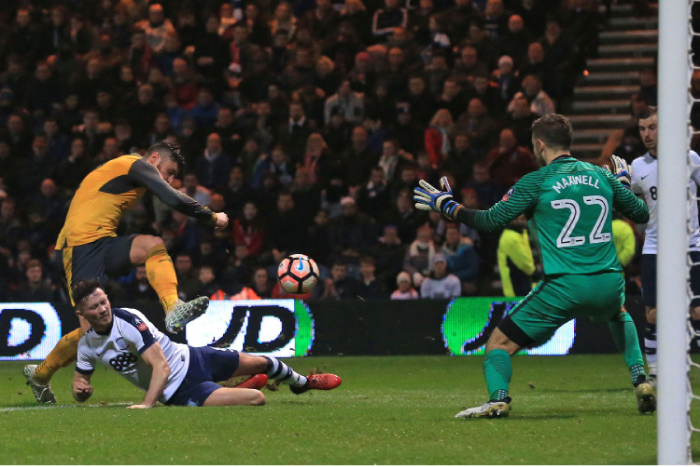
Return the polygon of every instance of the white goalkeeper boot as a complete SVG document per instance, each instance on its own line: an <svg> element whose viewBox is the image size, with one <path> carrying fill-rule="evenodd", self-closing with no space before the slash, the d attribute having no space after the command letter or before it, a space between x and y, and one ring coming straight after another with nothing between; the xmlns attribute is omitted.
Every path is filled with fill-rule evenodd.
<svg viewBox="0 0 700 467"><path fill-rule="evenodd" d="M38 403L45 404L55 404L56 402L55 396L51 388L50 383L44 384L46 385L38 384L33 378L37 365L26 365L23 372L29 386L30 386L33 392L34 396Z"/></svg>
<svg viewBox="0 0 700 467"><path fill-rule="evenodd" d="M479 418L483 417L490 418L500 418L509 416L510 408L509 404L511 401L511 397L507 397L502 400L492 400L480 406L467 409L456 414L454 418Z"/></svg>

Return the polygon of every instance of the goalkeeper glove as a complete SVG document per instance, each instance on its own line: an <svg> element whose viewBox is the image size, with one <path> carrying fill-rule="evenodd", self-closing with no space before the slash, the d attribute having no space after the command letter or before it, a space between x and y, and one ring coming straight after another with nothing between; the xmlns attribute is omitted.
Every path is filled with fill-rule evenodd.
<svg viewBox="0 0 700 467"><path fill-rule="evenodd" d="M442 177L440 181L443 192L437 189L424 180L419 181L420 188L414 188L414 195L415 207L420 210L433 211L439 212L449 219L454 220L454 216L459 205L453 198L453 193L448 182L446 177Z"/></svg>
<svg viewBox="0 0 700 467"><path fill-rule="evenodd" d="M611 158L612 165L612 169L608 168L618 181L628 188L631 186L632 170L631 166L623 159L616 155L612 155Z"/></svg>

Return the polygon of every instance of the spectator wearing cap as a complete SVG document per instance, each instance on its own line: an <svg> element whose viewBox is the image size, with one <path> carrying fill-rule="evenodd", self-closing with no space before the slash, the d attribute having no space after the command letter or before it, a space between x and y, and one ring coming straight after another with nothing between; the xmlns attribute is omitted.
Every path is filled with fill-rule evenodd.
<svg viewBox="0 0 700 467"><path fill-rule="evenodd" d="M410 276L407 272L403 271L396 276L396 280L397 288L390 296L391 300L413 300L421 298L418 293L412 285Z"/></svg>
<svg viewBox="0 0 700 467"><path fill-rule="evenodd" d="M438 253L433 256L430 263L430 275L423 280L421 284L421 298L428 299L452 299L461 296L461 287L460 280L454 275L447 272L447 260L443 254Z"/></svg>
<svg viewBox="0 0 700 467"><path fill-rule="evenodd" d="M333 253L339 257L352 258L357 258L368 250L376 241L376 227L373 219L358 210L355 200L348 196L341 199L341 214L332 221L330 228L330 242Z"/></svg>
<svg viewBox="0 0 700 467"><path fill-rule="evenodd" d="M430 122L430 127L425 130L424 138L425 142L425 149L429 156L431 167L436 168L448 156L452 148L450 138L454 125L452 115L448 109L443 108L437 111Z"/></svg>
<svg viewBox="0 0 700 467"><path fill-rule="evenodd" d="M517 140L512 130L505 128L500 133L498 146L490 151L485 161L489 166L492 177L495 181L503 186L508 187L515 185L522 177L531 172L538 170L538 165L532 153L526 148L518 146Z"/></svg>
<svg viewBox="0 0 700 467"><path fill-rule="evenodd" d="M372 23L372 31L375 41L380 42L387 39L393 32L393 28L398 27L406 27L408 23L408 14L405 8L399 7L399 0L384 0L384 8L380 8L374 13Z"/></svg>
<svg viewBox="0 0 700 467"><path fill-rule="evenodd" d="M517 91L519 82L517 77L514 72L514 61L509 55L502 55L498 61L498 67L493 74L498 90L499 103L505 108Z"/></svg>
<svg viewBox="0 0 700 467"><path fill-rule="evenodd" d="M344 78L341 82L335 94L326 99L324 109L325 124L328 125L331 119L331 112L335 109L340 109L346 121L352 124L358 124L362 122L364 111L364 102L361 94L354 92L352 89L350 80Z"/></svg>
<svg viewBox="0 0 700 467"><path fill-rule="evenodd" d="M376 270L376 261L370 256L364 256L360 258L360 286L358 292L358 296L362 299L383 299L388 298L388 293L387 293L383 283L378 280L375 274Z"/></svg>

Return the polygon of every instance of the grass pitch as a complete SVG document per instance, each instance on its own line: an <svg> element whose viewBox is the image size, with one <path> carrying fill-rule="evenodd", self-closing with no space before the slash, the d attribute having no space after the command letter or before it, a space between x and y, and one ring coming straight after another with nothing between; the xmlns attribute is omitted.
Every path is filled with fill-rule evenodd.
<svg viewBox="0 0 700 467"><path fill-rule="evenodd" d="M301 373L317 367L342 376L343 385L330 393L317 391L295 397L284 385L276 392L267 391L266 407L189 408L160 406L150 410L125 410L125 404L141 402L142 393L111 370L99 368L93 375L94 395L84 406L73 401L69 391L73 368L61 370L52 381L59 407L38 407L22 375L23 363L0 361L0 459L3 464L460 464L646 464L656 462L656 416L639 416L627 370L621 355L600 356L538 357L518 356L513 359L512 410L510 418L494 420L463 420L452 418L460 409L485 402L487 397L481 368L483 357L315 357L285 360Z"/></svg>

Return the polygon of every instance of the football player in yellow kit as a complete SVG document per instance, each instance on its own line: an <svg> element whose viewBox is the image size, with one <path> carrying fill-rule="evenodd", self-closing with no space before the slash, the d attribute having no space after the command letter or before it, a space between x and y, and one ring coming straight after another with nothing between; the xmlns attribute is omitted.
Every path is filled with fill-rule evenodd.
<svg viewBox="0 0 700 467"><path fill-rule="evenodd" d="M215 213L169 185L185 162L178 147L162 141L148 148L143 157L138 154L125 155L107 162L88 174L74 195L63 228L56 243L57 259L62 264L69 292L74 284L90 278L98 278L105 282L108 277L123 274L136 265L145 264L149 282L155 290L166 313L166 328L173 333L181 331L187 323L200 316L206 311L209 301L207 297L199 297L186 303L178 299L176 271L161 238L149 235L117 236L116 231L123 213L135 204L149 190L167 205L216 229L224 229L229 222L226 213ZM55 397L50 386L50 379L56 371L76 360L78 342L90 326L83 318L80 327L64 336L40 365L29 365L24 368L24 374L39 403L55 403Z"/></svg>

